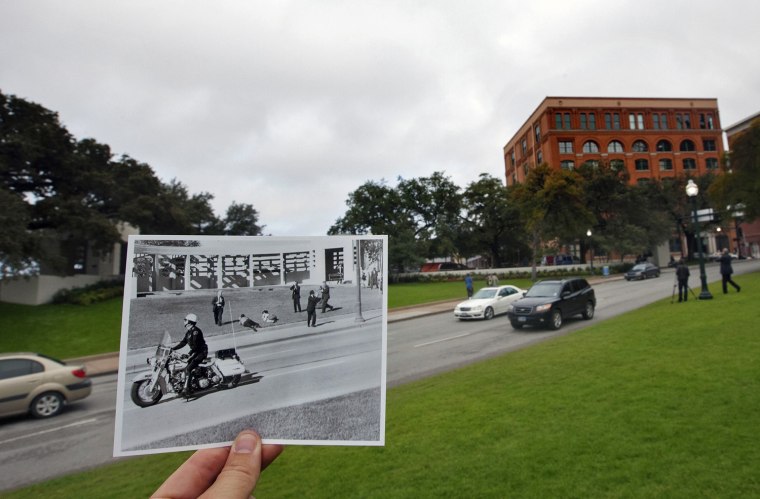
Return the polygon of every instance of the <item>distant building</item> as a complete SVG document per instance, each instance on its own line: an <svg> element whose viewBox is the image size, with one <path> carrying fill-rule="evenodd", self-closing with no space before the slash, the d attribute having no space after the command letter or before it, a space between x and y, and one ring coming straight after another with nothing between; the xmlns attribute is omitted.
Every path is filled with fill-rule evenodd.
<svg viewBox="0 0 760 499"><path fill-rule="evenodd" d="M632 183L643 182L655 178L673 177L678 175L697 176L719 169L719 159L724 151L717 99L709 98L610 98L588 97L546 97L504 147L505 174L507 186L522 183L531 168L542 163L565 169L574 169L587 162L608 162L612 167L625 168L630 174Z"/></svg>
<svg viewBox="0 0 760 499"><path fill-rule="evenodd" d="M678 176L697 177L710 172L719 172L720 159L724 152L723 137L717 101L713 98L650 98L546 97L503 148L506 185L515 185L523 182L531 169L540 164L545 163L555 168L572 170L586 163L597 164L604 162L617 169L625 169L630 175L631 184ZM682 238L674 237L667 246L655 249L654 260L662 265L673 255L678 256L685 254ZM708 252L717 251L716 235L710 234L703 243Z"/></svg>
<svg viewBox="0 0 760 499"><path fill-rule="evenodd" d="M751 256L755 258L760 258L760 220L748 222L744 221L741 216L738 216L732 220L733 226L729 228L730 234L730 250L742 256ZM733 145L738 137L756 121L760 119L760 111L725 129L729 150L733 150Z"/></svg>
<svg viewBox="0 0 760 499"><path fill-rule="evenodd" d="M121 235L121 241L114 244L110 251L96 252L88 247L83 249L82 254L75 267L73 275L61 276L50 272L45 266L41 266L39 275L4 279L0 281L0 301L5 302L29 305L38 305L50 302L58 291L62 290L91 285L103 280L115 279L124 277L126 266L127 240L129 235L139 234L139 230L127 223L119 223L118 228Z"/></svg>

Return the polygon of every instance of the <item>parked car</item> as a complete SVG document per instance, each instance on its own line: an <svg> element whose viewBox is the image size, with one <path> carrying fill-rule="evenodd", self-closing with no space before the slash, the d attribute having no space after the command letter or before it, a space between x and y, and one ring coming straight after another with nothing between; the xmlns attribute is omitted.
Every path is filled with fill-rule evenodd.
<svg viewBox="0 0 760 499"><path fill-rule="evenodd" d="M584 278L569 278L561 280L545 280L537 282L525 293L524 297L514 302L508 307L507 314L514 329L521 329L524 325L539 326L546 326L552 329L558 329L562 326L564 319L580 314L587 320L593 319L596 303L595 292Z"/></svg>
<svg viewBox="0 0 760 499"><path fill-rule="evenodd" d="M710 261L719 261L722 256L722 252L720 250L709 255L709 257L708 257ZM729 253L730 256L732 260L739 258L737 257L739 256L735 253Z"/></svg>
<svg viewBox="0 0 760 499"><path fill-rule="evenodd" d="M636 280L641 280L653 277L659 277L661 272L659 266L647 262L639 263L635 265L625 274L625 278L627 281Z"/></svg>
<svg viewBox="0 0 760 499"><path fill-rule="evenodd" d="M28 413L37 418L47 418L59 414L67 404L90 396L92 383L86 374L84 366L67 365L63 362L41 354L31 353L2 353L0 357L0 416L7 416Z"/></svg>
<svg viewBox="0 0 760 499"><path fill-rule="evenodd" d="M452 262L438 262L434 263L427 263L423 264L419 271L422 272L426 272L466 270L471 270L470 268L463 264L456 263Z"/></svg>
<svg viewBox="0 0 760 499"><path fill-rule="evenodd" d="M515 286L509 285L502 285L504 286L482 288L475 293L472 298L456 305L454 312L455 317L461 320L468 319L482 319L489 320L495 316L506 313L508 305L521 297L524 290Z"/></svg>

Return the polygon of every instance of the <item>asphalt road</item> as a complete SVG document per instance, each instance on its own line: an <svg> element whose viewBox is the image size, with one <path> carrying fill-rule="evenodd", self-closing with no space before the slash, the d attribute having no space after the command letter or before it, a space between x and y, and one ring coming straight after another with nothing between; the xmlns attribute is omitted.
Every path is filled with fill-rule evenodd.
<svg viewBox="0 0 760 499"><path fill-rule="evenodd" d="M388 361L387 382L392 386L456 368L576 330L672 295L674 279L672 271L667 270L660 278L639 282L611 279L594 284L598 301L596 316L591 322L578 319L567 320L559 332L525 329L514 332L505 316L489 321L458 322L451 311L392 323L388 327ZM0 490L6 490L115 461L112 457L114 418L114 406L117 395L115 375L94 377L93 394L87 399L72 406L59 417L41 421L24 418L0 420ZM736 275L760 270L760 260L734 262ZM691 287L697 295L700 291L699 270L692 266ZM707 264L708 282L720 279L717 264ZM719 283L712 283L709 290L718 298L721 292Z"/></svg>

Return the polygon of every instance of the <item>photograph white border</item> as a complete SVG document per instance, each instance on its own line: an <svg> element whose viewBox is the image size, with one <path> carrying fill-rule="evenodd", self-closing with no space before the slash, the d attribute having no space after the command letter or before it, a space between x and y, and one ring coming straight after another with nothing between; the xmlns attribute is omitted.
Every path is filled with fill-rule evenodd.
<svg viewBox="0 0 760 499"><path fill-rule="evenodd" d="M221 236L129 235L122 320L113 453L115 457L189 450L230 445L238 431L252 427L260 433L264 443L311 445L380 446L385 444L387 352L387 236L361 235L283 237L259 236ZM172 390L170 383L164 383L166 394L155 406L140 408L130 399L131 384L138 371L148 377L152 372L147 360L154 356L158 342L175 347L184 335L182 317L195 312L208 347L208 358L214 358L217 348L229 349L231 342L246 369L243 382L231 389L208 387L186 398ZM325 281L330 288L328 309L317 311L317 328L306 328L306 304L310 291L318 291ZM220 289L228 300L229 310L220 320L213 316L211 302ZM302 312L295 312L291 287L296 280L300 283ZM267 413L265 428L242 424L260 412ZM266 306L278 321L264 324L257 312ZM237 318L242 309L257 325L245 329ZM356 242L361 242L361 259L357 265ZM339 421L348 411L357 410L345 423ZM304 391L309 392L308 399L299 404ZM166 369L161 369L162 377L170 379ZM250 397L256 407L249 407L246 397ZM354 385L361 389L343 394Z"/></svg>

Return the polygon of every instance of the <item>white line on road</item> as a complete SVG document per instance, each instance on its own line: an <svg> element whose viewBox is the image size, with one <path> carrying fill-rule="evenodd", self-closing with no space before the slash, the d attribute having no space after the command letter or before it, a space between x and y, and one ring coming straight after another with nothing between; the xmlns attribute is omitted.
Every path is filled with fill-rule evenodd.
<svg viewBox="0 0 760 499"><path fill-rule="evenodd" d="M437 343L451 340L460 338L471 335L473 333L465 333L463 334L451 337L440 339L428 342L415 345L414 344L414 348L416 348L431 345Z"/></svg>
<svg viewBox="0 0 760 499"><path fill-rule="evenodd" d="M2 445L15 441L38 436L49 433L54 432L67 428L79 426L97 421L97 418L93 418L84 420L66 425L48 429L25 435L20 436L5 440L0 441L0 445Z"/></svg>

